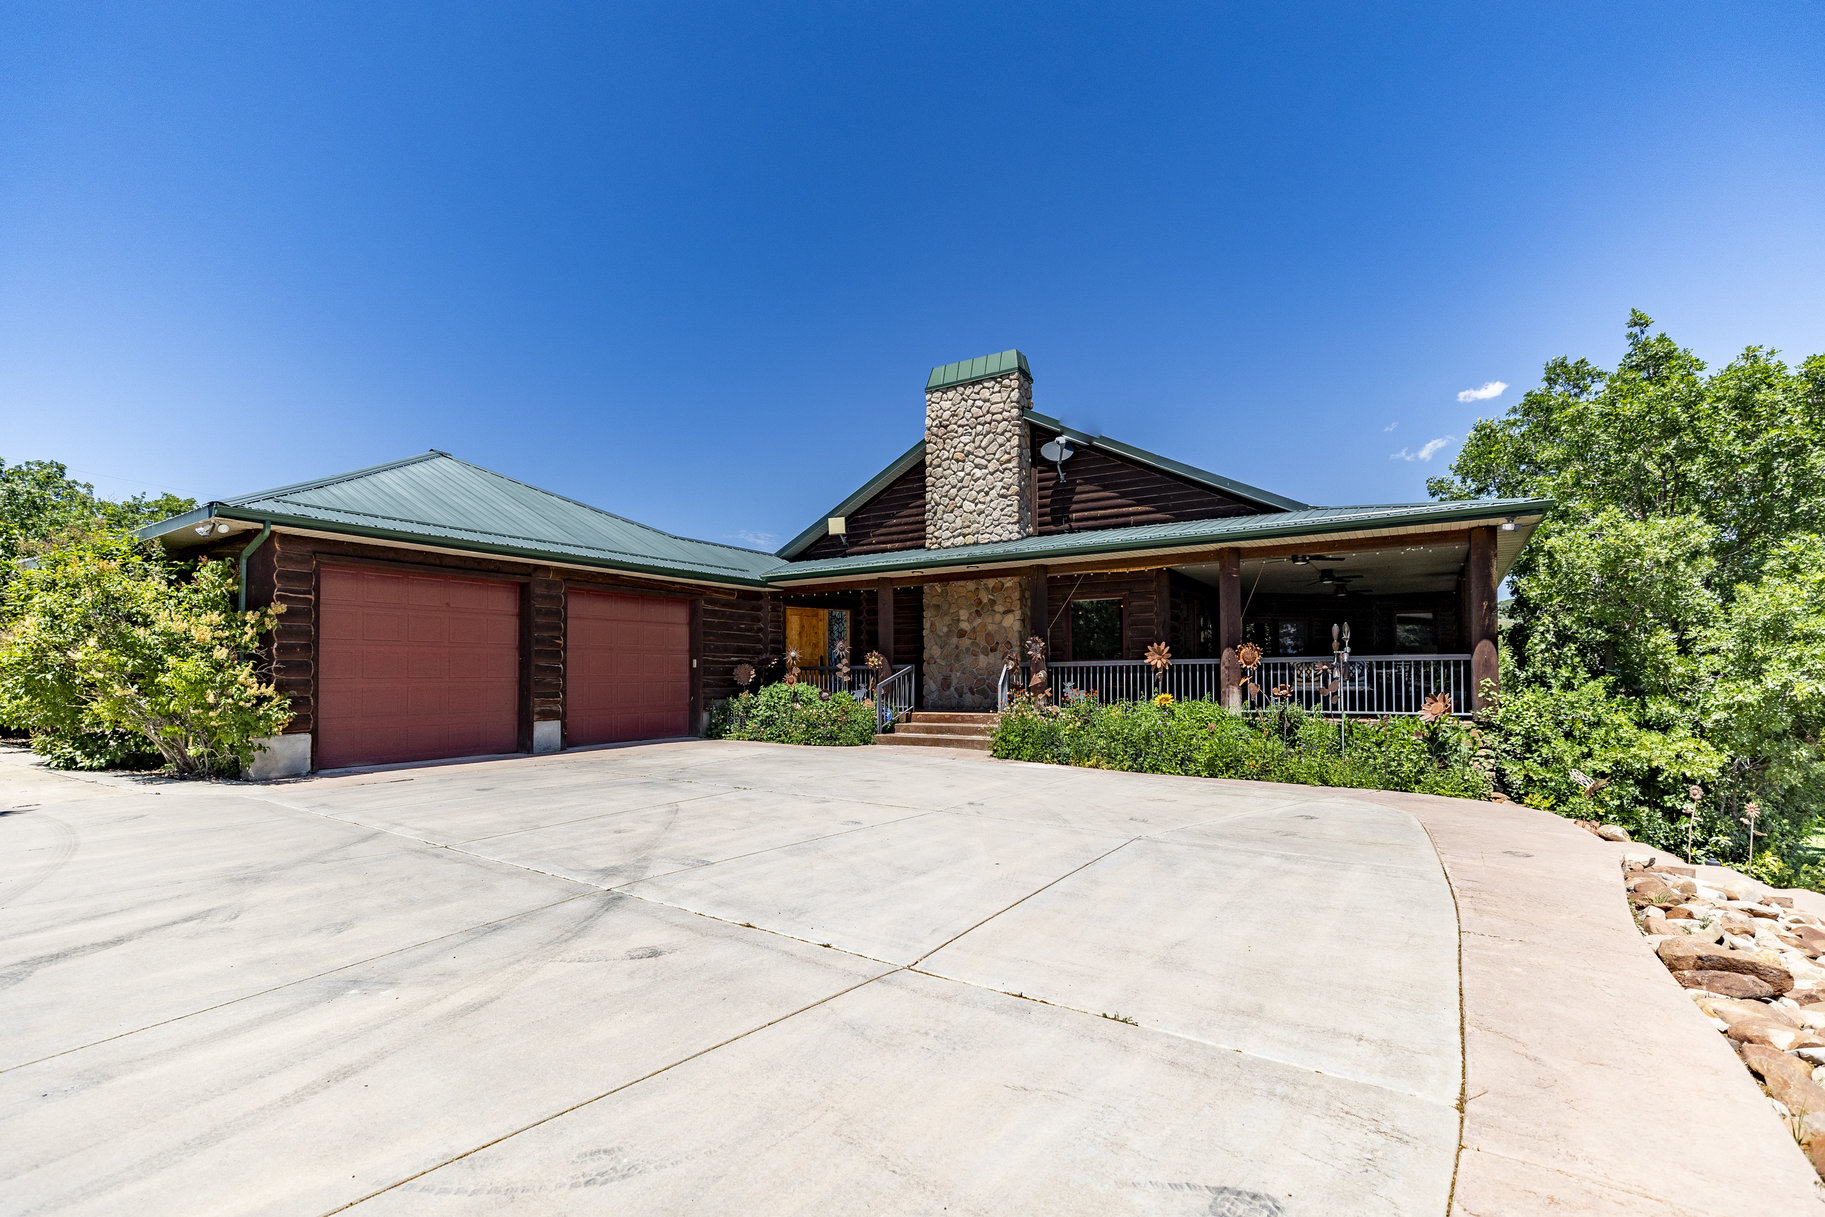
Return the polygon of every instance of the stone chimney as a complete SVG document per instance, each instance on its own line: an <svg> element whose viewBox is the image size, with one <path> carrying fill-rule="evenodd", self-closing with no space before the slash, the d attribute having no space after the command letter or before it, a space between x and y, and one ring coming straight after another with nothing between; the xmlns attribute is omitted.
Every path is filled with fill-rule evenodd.
<svg viewBox="0 0 1825 1217"><path fill-rule="evenodd" d="M937 549L1022 538L1034 532L1029 430L1021 414L1031 408L1031 375L1025 358L1017 349L932 369L926 388L926 548ZM925 707L935 710L989 711L996 709L996 688L1005 656L1017 650L1026 635L1028 592L1024 576L1002 576L975 580L934 582L923 589Z"/></svg>
<svg viewBox="0 0 1825 1217"><path fill-rule="evenodd" d="M1025 537L1034 532L1029 431L1021 413L1032 408L1032 378L1025 356L1016 349L932 369L926 388L926 547L935 549Z"/></svg>

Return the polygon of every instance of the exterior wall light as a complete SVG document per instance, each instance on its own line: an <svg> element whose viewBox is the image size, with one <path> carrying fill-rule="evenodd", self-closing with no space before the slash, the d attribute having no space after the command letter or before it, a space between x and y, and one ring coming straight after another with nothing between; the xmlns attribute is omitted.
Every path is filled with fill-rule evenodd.
<svg viewBox="0 0 1825 1217"><path fill-rule="evenodd" d="M195 527L194 531L200 537L207 537L213 532L213 525L206 523Z"/></svg>
<svg viewBox="0 0 1825 1217"><path fill-rule="evenodd" d="M1511 532L1516 530L1517 526L1516 521L1514 517L1509 517L1504 520L1500 526L1502 531L1506 531Z"/></svg>

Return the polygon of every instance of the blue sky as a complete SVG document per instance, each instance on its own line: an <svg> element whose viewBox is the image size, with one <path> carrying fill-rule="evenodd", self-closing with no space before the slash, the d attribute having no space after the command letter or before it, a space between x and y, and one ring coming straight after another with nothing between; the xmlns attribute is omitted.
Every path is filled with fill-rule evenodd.
<svg viewBox="0 0 1825 1217"><path fill-rule="evenodd" d="M1825 350L1825 5L1795 4L1266 5L52 4L15 0L0 11L0 458L59 458L111 496L165 488L207 499L438 448L665 529L770 547L800 530L919 436L929 366L1018 345L1034 366L1036 407L1079 425L1317 503L1417 500L1477 415L1500 412L1560 353L1613 361L1632 306L1718 364L1752 342L1800 356ZM1458 400L1493 381L1501 396Z"/></svg>

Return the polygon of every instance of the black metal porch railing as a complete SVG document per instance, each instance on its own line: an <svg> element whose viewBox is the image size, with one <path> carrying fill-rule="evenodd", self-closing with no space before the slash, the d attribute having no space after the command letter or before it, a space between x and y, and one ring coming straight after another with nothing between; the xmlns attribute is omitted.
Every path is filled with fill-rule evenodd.
<svg viewBox="0 0 1825 1217"><path fill-rule="evenodd" d="M1442 692L1449 697L1452 714L1467 715L1471 707L1471 657L1466 654L1353 656L1340 667L1335 657L1264 657L1253 672L1242 672L1249 681L1243 709L1258 710L1289 704L1313 711L1354 716L1418 715L1428 698ZM1089 661L1054 661L1047 665L1050 684L1058 698L1080 691L1094 695L1099 701L1146 700L1165 692L1177 700L1218 700L1221 688L1221 659L1190 659L1176 660L1161 674L1139 660ZM1031 665L1022 664L1003 673L997 702L1004 710L1011 696L1027 686Z"/></svg>

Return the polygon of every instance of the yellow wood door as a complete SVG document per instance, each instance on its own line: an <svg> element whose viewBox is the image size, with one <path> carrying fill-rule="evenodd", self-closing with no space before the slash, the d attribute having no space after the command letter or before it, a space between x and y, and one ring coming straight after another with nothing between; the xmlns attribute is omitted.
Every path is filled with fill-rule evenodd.
<svg viewBox="0 0 1825 1217"><path fill-rule="evenodd" d="M800 667L819 667L827 665L828 610L788 606L786 612L786 649L798 651Z"/></svg>

